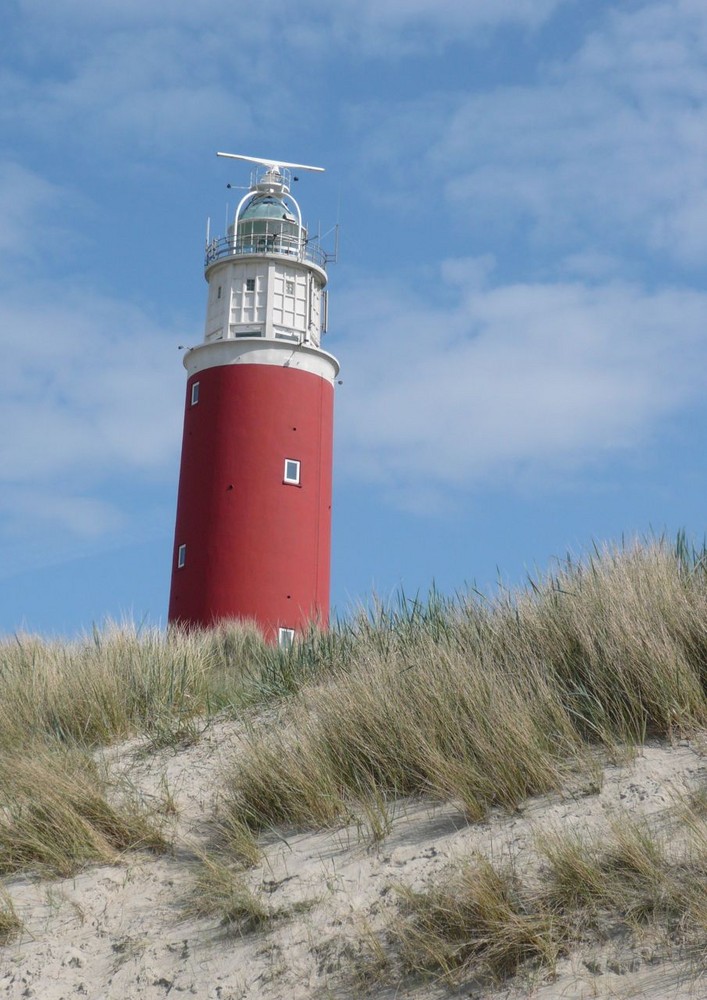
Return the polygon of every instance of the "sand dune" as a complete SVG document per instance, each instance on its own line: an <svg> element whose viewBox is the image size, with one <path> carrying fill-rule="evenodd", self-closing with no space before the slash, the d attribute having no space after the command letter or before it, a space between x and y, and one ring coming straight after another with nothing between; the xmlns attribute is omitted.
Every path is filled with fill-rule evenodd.
<svg viewBox="0 0 707 1000"><path fill-rule="evenodd" d="M217 803L222 771L238 757L241 729L239 723L216 721L190 747L146 753L138 739L103 752L109 768L126 772L144 800L158 808L177 808L166 820L175 844L171 856L131 855L117 866L91 868L70 879L51 881L15 878L7 884L24 929L20 938L1 950L0 997L57 1000L84 997L94 1000L153 1000L182 995L219 1000L364 996L370 983L371 941L385 941L384 928L396 905L395 885L421 888L435 881L451 861L474 854L513 863L518 871L531 873L539 866L534 843L539 831L560 829L602 834L612 819L623 812L648 818L657 829L666 828L680 798L707 785L707 761L697 740L647 745L619 765L603 763L592 780L580 779L563 794L533 798L514 814L492 813L484 822L469 824L454 805L407 799L388 806L389 833L377 844L367 819L342 829L313 832L281 830L263 836L263 863L244 874L248 885L270 916L258 930L223 928L216 919L185 917L183 900L190 893L197 859L211 844L210 818ZM535 997L544 1000L635 997L681 1000L707 998L707 973L702 973L699 956L683 954L676 943L648 930L640 939L587 940L547 970L530 969L502 988L471 982L453 988L441 982L396 982L394 964L372 988L370 995L384 997Z"/></svg>

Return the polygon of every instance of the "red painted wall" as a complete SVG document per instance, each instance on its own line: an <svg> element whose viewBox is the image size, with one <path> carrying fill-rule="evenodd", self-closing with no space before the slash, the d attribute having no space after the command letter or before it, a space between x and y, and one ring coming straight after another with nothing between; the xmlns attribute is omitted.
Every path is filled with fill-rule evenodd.
<svg viewBox="0 0 707 1000"><path fill-rule="evenodd" d="M254 618L269 639L276 639L278 626L303 629L313 620L326 627L329 613L333 408L333 385L318 376L297 369L246 363L205 369L188 380L169 611L169 622L205 627L225 618ZM301 461L301 485L283 484L285 458ZM177 553L180 545L187 544L185 567L177 569ZM199 382L199 403L190 406L192 383Z"/></svg>

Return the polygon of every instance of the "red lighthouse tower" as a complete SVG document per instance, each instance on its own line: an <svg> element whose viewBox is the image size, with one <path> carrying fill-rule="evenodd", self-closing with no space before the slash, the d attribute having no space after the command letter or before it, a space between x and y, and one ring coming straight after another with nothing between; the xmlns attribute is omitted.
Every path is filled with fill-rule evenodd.
<svg viewBox="0 0 707 1000"><path fill-rule="evenodd" d="M267 638L285 645L312 623L327 626L329 609L333 408L334 383L339 369L337 360L319 346L327 318L326 255L304 226L299 206L290 193L290 169L319 170L323 169L221 153L217 154L256 163L248 193L240 202L226 237L207 240L205 274L209 287L204 341L186 352L184 362L188 375L169 612L169 622L189 626L208 626L225 619L254 619Z"/></svg>

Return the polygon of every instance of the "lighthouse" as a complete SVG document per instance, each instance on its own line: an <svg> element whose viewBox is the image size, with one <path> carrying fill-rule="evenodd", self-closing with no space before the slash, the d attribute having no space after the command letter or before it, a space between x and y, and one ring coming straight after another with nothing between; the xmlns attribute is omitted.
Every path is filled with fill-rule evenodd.
<svg viewBox="0 0 707 1000"><path fill-rule="evenodd" d="M212 238L207 229L205 267L208 295L204 340L184 353L187 382L169 610L169 623L186 627L207 627L228 619L253 620L268 640L285 647L312 625L327 627L329 612L332 484L333 400L338 361L320 345L327 328L327 255L304 225L299 204L291 194L291 170L320 171L324 169L226 153L218 155L255 163L248 192L239 202L225 236Z"/></svg>

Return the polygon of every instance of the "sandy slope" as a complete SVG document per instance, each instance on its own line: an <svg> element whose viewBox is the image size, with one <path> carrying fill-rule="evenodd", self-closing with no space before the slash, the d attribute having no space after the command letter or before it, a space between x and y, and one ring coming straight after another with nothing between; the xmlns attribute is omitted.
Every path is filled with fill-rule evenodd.
<svg viewBox="0 0 707 1000"><path fill-rule="evenodd" d="M207 821L219 786L219 771L238 754L239 728L236 723L214 723L197 743L181 752L165 751L145 756L136 742L109 751L110 766L126 768L145 796L158 803L168 787L178 802L174 857L129 857L123 866L93 868L70 880L47 883L15 878L8 887L26 928L20 940L0 951L0 998L119 1000L189 995L211 1000L360 996L351 977L366 929L378 930L395 901L391 887L402 882L421 887L452 858L474 851L499 859L513 857L521 868L534 864L533 839L535 830L548 827L599 829L619 809L650 816L659 825L672 807L675 794L707 784L707 761L694 744L648 746L627 766L604 768L600 792L589 782L564 796L537 798L515 815L494 815L486 822L469 826L454 807L407 801L397 805L391 832L379 846L371 846L365 829L356 826L335 832L282 834L268 839L264 866L248 874L249 882L274 909L291 912L260 932L229 938L212 920L183 920L179 904L189 887L194 853L208 845ZM592 997L707 998L707 973L701 979L695 959L688 965L659 942L646 940L636 952L621 952L619 945L582 951L561 962L553 975L495 993L466 986L456 997L535 997L544 1000ZM380 987L376 996L424 998L451 996L444 988L429 984L413 988Z"/></svg>

